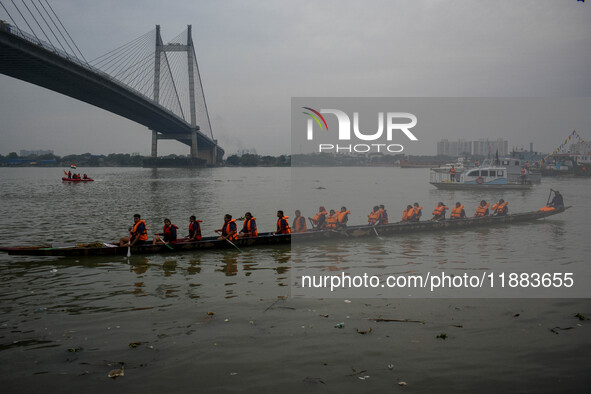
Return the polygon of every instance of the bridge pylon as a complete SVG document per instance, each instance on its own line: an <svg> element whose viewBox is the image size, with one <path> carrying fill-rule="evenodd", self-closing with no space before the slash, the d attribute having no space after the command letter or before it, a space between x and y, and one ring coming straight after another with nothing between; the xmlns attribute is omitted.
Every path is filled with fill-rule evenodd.
<svg viewBox="0 0 591 394"><path fill-rule="evenodd" d="M216 164L217 160L218 147L215 139L212 148L203 147L200 151L197 137L200 128L197 124L197 119L195 95L194 48L192 37L192 26L188 24L187 33L187 44L185 45L175 43L171 44L164 44L160 32L160 25L156 25L155 52L154 83L154 100L159 104L160 88L160 75L162 55L167 52L187 52L187 64L189 88L189 100L190 120L191 132L183 135L177 134L162 134L155 130L152 130L152 145L151 154L153 158L157 158L157 148L158 140L163 139L170 139L190 141L190 158L195 159L199 158L205 160L209 164ZM207 109L205 109L207 117ZM209 122L209 118L205 121Z"/></svg>

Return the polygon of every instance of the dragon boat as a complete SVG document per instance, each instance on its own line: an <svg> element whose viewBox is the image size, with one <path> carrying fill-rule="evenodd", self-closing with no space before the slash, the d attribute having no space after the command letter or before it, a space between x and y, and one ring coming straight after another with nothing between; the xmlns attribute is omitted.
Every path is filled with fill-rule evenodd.
<svg viewBox="0 0 591 394"><path fill-rule="evenodd" d="M570 208L569 206L547 211L535 211L510 214L503 216L488 216L475 218L451 219L436 221L424 221L395 223L374 226L368 225L349 226L341 230L311 230L301 233L286 234L260 233L258 237L240 238L232 242L221 240L216 237L207 237L199 241L186 242L182 241L175 243L154 245L150 243L131 247L121 246L111 243L76 244L71 245L0 247L0 251L13 255L54 256L97 256L120 255L152 254L175 253L190 251L203 251L234 248L245 248L254 246L288 244L292 242L315 242L332 239L350 239L387 236L415 232L430 232L477 227L483 227L521 222L533 221L561 213Z"/></svg>

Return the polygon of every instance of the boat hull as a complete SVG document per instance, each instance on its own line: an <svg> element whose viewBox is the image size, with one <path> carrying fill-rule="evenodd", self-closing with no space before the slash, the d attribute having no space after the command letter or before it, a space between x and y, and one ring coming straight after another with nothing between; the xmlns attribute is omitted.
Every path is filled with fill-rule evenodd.
<svg viewBox="0 0 591 394"><path fill-rule="evenodd" d="M332 239L349 239L382 236L420 232L443 231L453 229L461 229L473 227L482 227L519 222L531 221L558 214L569 208L569 207L553 211L545 212L536 211L500 216L490 216L479 218L469 218L454 220L407 222L375 226L352 226L340 231L331 230L311 231L302 233L275 235L271 233L264 233L257 237L239 239L233 242L239 248L244 248L256 246L288 244L292 242L315 242ZM10 255L57 256L90 256L127 255L128 247L79 247L74 245L70 247L59 247L55 248L43 246L31 247L1 247L0 251L6 252ZM211 237L201 241L191 242L181 242L167 246L162 244L156 245L151 244L131 247L131 254L153 254L176 253L190 251L203 251L235 248L227 241Z"/></svg>
<svg viewBox="0 0 591 394"><path fill-rule="evenodd" d="M516 190L528 190L532 188L532 184L514 184L512 183L500 184L485 183L481 184L473 183L451 182L429 182L434 186L439 189L448 190L478 190L489 189Z"/></svg>
<svg viewBox="0 0 591 394"><path fill-rule="evenodd" d="M79 183L80 182L92 182L95 180L90 178L84 179L75 179L64 177L62 177L62 181L65 182Z"/></svg>

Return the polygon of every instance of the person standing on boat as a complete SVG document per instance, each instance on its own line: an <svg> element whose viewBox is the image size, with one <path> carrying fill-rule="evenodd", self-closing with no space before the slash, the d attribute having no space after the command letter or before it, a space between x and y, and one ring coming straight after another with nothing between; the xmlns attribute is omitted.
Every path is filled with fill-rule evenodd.
<svg viewBox="0 0 591 394"><path fill-rule="evenodd" d="M288 218L290 217L284 216L284 211L280 210L278 211L277 212L277 230L274 234L290 234L291 232L288 221Z"/></svg>
<svg viewBox="0 0 591 394"><path fill-rule="evenodd" d="M176 243L177 239L177 231L178 227L172 224L168 218L165 218L164 221L163 232L154 234L153 244L161 244Z"/></svg>
<svg viewBox="0 0 591 394"><path fill-rule="evenodd" d="M319 212L313 217L315 218L308 218L316 229L320 229L324 228L326 219L326 215L328 214L325 208L326 207L320 206L319 208Z"/></svg>
<svg viewBox="0 0 591 394"><path fill-rule="evenodd" d="M380 216L379 207L377 205L373 207L373 211L368 215L368 224L372 226L374 226L380 224L381 214Z"/></svg>
<svg viewBox="0 0 591 394"><path fill-rule="evenodd" d="M527 182L527 175L528 171L527 171L526 167L522 167L521 172L521 182L522 184L526 184Z"/></svg>
<svg viewBox="0 0 591 394"><path fill-rule="evenodd" d="M433 212L433 217L430 219L436 221L445 220L445 216L446 212L449 208L442 203L444 202L439 202Z"/></svg>
<svg viewBox="0 0 591 394"><path fill-rule="evenodd" d="M389 223L389 220L387 210L386 212L385 207L382 203L380 206L379 204L380 220L380 224L384 225Z"/></svg>
<svg viewBox="0 0 591 394"><path fill-rule="evenodd" d="M488 216L489 214L489 209L490 203L488 203L484 200L482 200L477 208L475 215L473 216L476 217L481 217Z"/></svg>
<svg viewBox="0 0 591 394"><path fill-rule="evenodd" d="M294 233L306 232L307 230L307 226L305 217L301 216L301 212L300 210L296 210L295 212L295 216L292 227L293 227L294 231Z"/></svg>
<svg viewBox="0 0 591 394"><path fill-rule="evenodd" d="M466 217L464 207L460 202L456 202L455 207L453 207L449 217L452 219L463 219Z"/></svg>
<svg viewBox="0 0 591 394"><path fill-rule="evenodd" d="M422 216L422 211L423 207L421 206L419 206L418 202L416 202L413 204L413 208L411 216L410 221L418 222L419 221L421 216Z"/></svg>
<svg viewBox="0 0 591 394"><path fill-rule="evenodd" d="M449 171L450 177L450 181L453 182L455 181L455 177L456 173L455 167L452 165L450 170Z"/></svg>
<svg viewBox="0 0 591 394"><path fill-rule="evenodd" d="M256 218L254 218L250 212L246 212L244 217L245 217L243 228L240 232L238 236L240 238L254 237L258 236L258 233L256 223Z"/></svg>
<svg viewBox="0 0 591 394"><path fill-rule="evenodd" d="M232 215L226 214L224 217L224 223L221 229L215 230L215 232L221 235L218 240L226 239L225 240L233 241L237 239L237 231L236 220L232 219Z"/></svg>
<svg viewBox="0 0 591 394"><path fill-rule="evenodd" d="M504 199L500 199L498 203L494 204L491 208L493 212L493 216L504 216L508 214L508 202L505 202Z"/></svg>
<svg viewBox="0 0 591 394"><path fill-rule="evenodd" d="M140 214L134 214L133 218L134 222L133 227L129 227L129 236L120 238L119 246L128 246L141 245L147 242L148 238L147 233L147 227L145 221L141 219Z"/></svg>
<svg viewBox="0 0 591 394"><path fill-rule="evenodd" d="M84 180L88 179L88 178L87 174L83 174L83 179L86 179Z"/></svg>
<svg viewBox="0 0 591 394"><path fill-rule="evenodd" d="M202 236L200 224L203 221L195 219L197 218L193 214L190 218L189 229L189 234L187 238L184 239L188 241L190 242L193 241L198 241L202 240Z"/></svg>
<svg viewBox="0 0 591 394"><path fill-rule="evenodd" d="M72 179L72 172L70 171L68 171L68 175L67 173L68 179Z"/></svg>
<svg viewBox="0 0 591 394"><path fill-rule="evenodd" d="M337 218L337 229L342 229L346 228L346 225L348 221L348 215L352 212L348 211L344 205L339 212L336 212Z"/></svg>

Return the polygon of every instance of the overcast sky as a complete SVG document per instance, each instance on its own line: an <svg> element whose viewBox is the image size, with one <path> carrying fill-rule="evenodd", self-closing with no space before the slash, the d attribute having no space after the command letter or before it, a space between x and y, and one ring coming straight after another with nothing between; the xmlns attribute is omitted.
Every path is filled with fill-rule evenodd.
<svg viewBox="0 0 591 394"><path fill-rule="evenodd" d="M192 24L195 45L214 135L229 155L239 148L255 148L259 154L290 154L290 98L296 97L591 97L591 4L572 0L450 0L282 1L230 1L50 0L52 6L87 59L93 59L144 34L160 23L164 41L174 37ZM144 127L90 105L0 74L0 154L27 149L53 149L57 155L88 152L102 154L116 152L150 154L151 132ZM536 150L550 151L562 142L575 127L585 139L591 140L591 124L566 125L560 130L535 127L500 131L493 136L476 130L439 133L435 130L421 138L421 144L413 148L413 154L435 154L437 141L443 138L508 138L510 146L519 146L534 142ZM159 153L188 154L189 147L176 142L160 142ZM0 8L0 19L8 20L4 10Z"/></svg>

